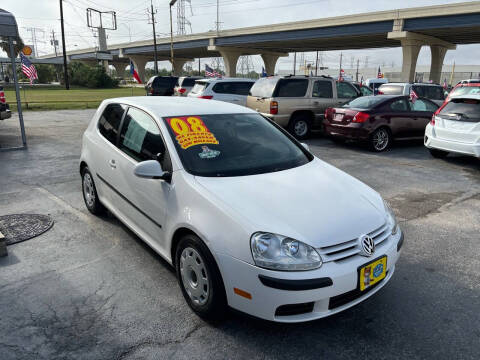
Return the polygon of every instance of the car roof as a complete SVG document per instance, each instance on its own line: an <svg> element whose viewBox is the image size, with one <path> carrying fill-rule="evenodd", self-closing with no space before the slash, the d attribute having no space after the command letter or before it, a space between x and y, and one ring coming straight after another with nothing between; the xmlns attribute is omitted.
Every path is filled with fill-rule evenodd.
<svg viewBox="0 0 480 360"><path fill-rule="evenodd" d="M231 82L242 81L255 82L255 80L247 78L225 78L221 77L223 78L200 78L197 80L195 81L208 82L222 82L226 81Z"/></svg>
<svg viewBox="0 0 480 360"><path fill-rule="evenodd" d="M239 113L258 113L246 107L225 102L219 101L186 97L154 96L137 96L135 97L129 97L113 98L104 100L104 104L118 103L136 107L144 110L159 117L171 116L194 115L228 114Z"/></svg>
<svg viewBox="0 0 480 360"><path fill-rule="evenodd" d="M390 82L385 84L381 85L399 85L404 86L408 85L423 86L441 86L441 85L433 83L415 83L397 82Z"/></svg>
<svg viewBox="0 0 480 360"><path fill-rule="evenodd" d="M469 99L480 100L480 94L467 94L465 95L458 95L451 98L452 99L458 100L459 99Z"/></svg>

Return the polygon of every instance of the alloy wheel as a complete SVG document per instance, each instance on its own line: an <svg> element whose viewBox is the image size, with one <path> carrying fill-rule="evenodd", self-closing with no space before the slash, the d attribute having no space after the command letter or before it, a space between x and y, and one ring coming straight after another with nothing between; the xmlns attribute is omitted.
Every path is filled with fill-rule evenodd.
<svg viewBox="0 0 480 360"><path fill-rule="evenodd" d="M88 207L91 208L94 206L95 202L96 196L94 188L93 181L90 174L88 172L84 174L83 181L83 189L85 201Z"/></svg>
<svg viewBox="0 0 480 360"><path fill-rule="evenodd" d="M382 151L386 149L389 143L389 135L386 129L380 129L375 132L375 133L372 138L372 140L373 146L376 151Z"/></svg>
<svg viewBox="0 0 480 360"><path fill-rule="evenodd" d="M308 125L306 121L304 120L297 120L295 123L294 128L294 132L296 136L301 137L305 136L307 134L308 130Z"/></svg>

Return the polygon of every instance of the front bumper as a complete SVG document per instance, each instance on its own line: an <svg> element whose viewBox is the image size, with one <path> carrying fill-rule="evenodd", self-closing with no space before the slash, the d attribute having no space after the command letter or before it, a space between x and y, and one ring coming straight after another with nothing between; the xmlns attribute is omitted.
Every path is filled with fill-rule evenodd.
<svg viewBox="0 0 480 360"><path fill-rule="evenodd" d="M480 144L478 141L474 143L470 143L450 140L442 139L437 137L434 128L429 123L426 128L425 134L424 143L427 148L435 149L468 155L480 158Z"/></svg>
<svg viewBox="0 0 480 360"><path fill-rule="evenodd" d="M336 262L332 261L324 264L321 268L312 271L290 272L280 272L261 268L224 254L216 254L223 277L229 305L235 309L263 319L280 322L300 322L318 319L340 312L361 302L371 296L386 284L393 275L396 263L400 255L403 241L403 234L400 229L395 236L390 236L378 246L374 256L369 258L358 255ZM369 291L358 293L358 268L372 260L387 255L387 273L385 278ZM285 308L296 303L299 307L305 304L311 304L310 308L306 307L305 313L298 313L291 315L278 315L277 311L280 307ZM242 297L235 292L234 287L250 294L250 298ZM348 299L338 305L338 299L343 297ZM337 301L337 305L331 306L331 301ZM265 283L265 279L270 279L270 283ZM303 286L307 286L307 290L301 290ZM331 280L330 284L327 279Z"/></svg>

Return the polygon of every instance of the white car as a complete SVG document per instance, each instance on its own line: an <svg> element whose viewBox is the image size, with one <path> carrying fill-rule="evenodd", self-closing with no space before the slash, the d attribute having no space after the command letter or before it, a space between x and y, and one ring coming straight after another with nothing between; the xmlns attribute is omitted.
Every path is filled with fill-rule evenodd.
<svg viewBox="0 0 480 360"><path fill-rule="evenodd" d="M202 78L198 77L185 76L179 78L176 85L174 89L174 96L187 96L195 84L195 81Z"/></svg>
<svg viewBox="0 0 480 360"><path fill-rule="evenodd" d="M84 134L80 165L84 200L89 211L100 215L106 208L171 264L176 268L179 285L188 304L199 315L206 318L222 317L227 306L264 319L282 322L298 322L321 318L339 312L363 301L384 286L392 278L403 242L403 235L391 210L378 193L356 179L313 156L308 150L282 129L256 112L247 108L222 102L176 97L172 98L130 97L104 100Z"/></svg>
<svg viewBox="0 0 480 360"><path fill-rule="evenodd" d="M435 112L430 123L426 127L424 141L425 145L434 157L443 158L447 156L450 152L474 156L480 158L480 95L460 95L451 99Z"/></svg>
<svg viewBox="0 0 480 360"><path fill-rule="evenodd" d="M255 81L251 79L235 78L210 78L206 79L196 80L195 84L191 91L189 92L188 97L192 97L217 100L231 103L246 106L248 94Z"/></svg>

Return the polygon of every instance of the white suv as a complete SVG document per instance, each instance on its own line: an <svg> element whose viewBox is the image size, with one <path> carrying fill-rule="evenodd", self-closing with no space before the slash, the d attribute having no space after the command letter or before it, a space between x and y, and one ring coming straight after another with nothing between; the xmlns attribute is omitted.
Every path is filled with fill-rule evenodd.
<svg viewBox="0 0 480 360"><path fill-rule="evenodd" d="M207 99L211 99L228 102L235 104L246 106L248 93L255 82L255 80L243 78L213 78L207 79L196 80L195 85L188 95L188 97L193 97Z"/></svg>

